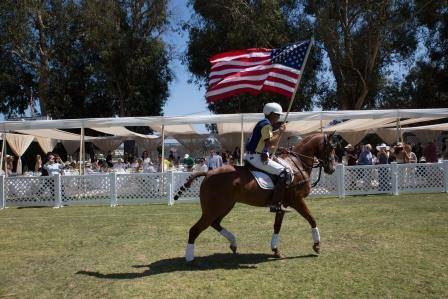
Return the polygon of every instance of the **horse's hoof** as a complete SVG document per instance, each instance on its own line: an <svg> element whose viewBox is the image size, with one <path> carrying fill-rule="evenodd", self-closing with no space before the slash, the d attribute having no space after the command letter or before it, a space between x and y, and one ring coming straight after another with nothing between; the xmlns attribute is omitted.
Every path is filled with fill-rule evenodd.
<svg viewBox="0 0 448 299"><path fill-rule="evenodd" d="M233 254L236 254L237 252L237 246L231 245L230 246L231 251L232 249Z"/></svg>
<svg viewBox="0 0 448 299"><path fill-rule="evenodd" d="M278 249L279 248L273 248L272 250L275 258L285 258L286 256L281 253Z"/></svg>
<svg viewBox="0 0 448 299"><path fill-rule="evenodd" d="M320 243L314 243L313 246L313 250L314 250L316 254L320 254Z"/></svg>

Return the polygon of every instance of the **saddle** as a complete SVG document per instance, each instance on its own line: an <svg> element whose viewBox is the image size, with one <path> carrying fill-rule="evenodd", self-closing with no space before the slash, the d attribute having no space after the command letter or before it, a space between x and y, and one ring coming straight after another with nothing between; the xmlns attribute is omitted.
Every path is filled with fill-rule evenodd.
<svg viewBox="0 0 448 299"><path fill-rule="evenodd" d="M278 176L269 173L254 166L248 162L246 162L244 166L237 166L239 167L243 167L247 168L252 175L256 181L260 188L267 190L273 190L278 180ZM292 176L291 183L294 181L294 177L293 172L291 166L287 162L280 158L277 158L276 161L277 162L288 168Z"/></svg>

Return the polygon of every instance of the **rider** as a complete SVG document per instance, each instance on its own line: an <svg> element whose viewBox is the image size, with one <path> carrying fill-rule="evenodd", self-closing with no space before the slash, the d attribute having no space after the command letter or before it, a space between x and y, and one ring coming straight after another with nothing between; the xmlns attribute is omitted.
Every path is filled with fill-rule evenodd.
<svg viewBox="0 0 448 299"><path fill-rule="evenodd" d="M274 189L273 199L273 203L270 207L270 212L289 212L290 210L283 206L282 201L284 194L286 183L290 179L290 175L284 166L277 162L276 162L269 158L269 147L276 145L280 137L281 133L285 131L285 124L281 125L278 130L273 131L273 127L277 124L281 115L283 115L282 108L278 103L273 102L265 104L263 111L265 118L261 120L257 123L247 144L246 145L246 154L244 159L255 167L271 174L278 176L278 179Z"/></svg>

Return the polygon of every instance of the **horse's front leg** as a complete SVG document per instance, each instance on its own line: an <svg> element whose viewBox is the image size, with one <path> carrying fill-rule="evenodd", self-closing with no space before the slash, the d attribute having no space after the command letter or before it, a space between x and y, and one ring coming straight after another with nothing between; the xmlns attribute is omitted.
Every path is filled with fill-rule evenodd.
<svg viewBox="0 0 448 299"><path fill-rule="evenodd" d="M300 198L300 199L294 202L291 206L299 212L299 214L303 216L309 223L311 227L311 230L313 242L313 249L315 253L320 254L320 236L319 231L317 227L317 224L314 218L311 214L303 198Z"/></svg>
<svg viewBox="0 0 448 299"><path fill-rule="evenodd" d="M280 252L278 248L279 234L285 212L277 212L276 215L274 225L274 232L272 236L271 243L271 249L273 252L275 257L280 258L284 257Z"/></svg>

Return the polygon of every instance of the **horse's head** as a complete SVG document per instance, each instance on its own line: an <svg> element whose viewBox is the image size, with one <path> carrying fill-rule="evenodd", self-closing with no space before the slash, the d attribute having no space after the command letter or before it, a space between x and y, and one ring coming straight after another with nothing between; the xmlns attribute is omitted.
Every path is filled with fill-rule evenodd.
<svg viewBox="0 0 448 299"><path fill-rule="evenodd" d="M324 133L320 138L321 142L319 142L318 150L315 152L315 156L319 159L319 164L321 164L323 168L325 173L330 174L332 174L335 170L335 146L332 140L335 132L333 132L328 135Z"/></svg>

